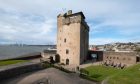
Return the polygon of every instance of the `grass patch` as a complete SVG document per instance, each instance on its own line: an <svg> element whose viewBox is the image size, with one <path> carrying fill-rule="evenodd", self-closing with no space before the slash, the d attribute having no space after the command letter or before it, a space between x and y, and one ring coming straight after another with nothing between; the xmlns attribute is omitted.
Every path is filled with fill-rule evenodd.
<svg viewBox="0 0 140 84"><path fill-rule="evenodd" d="M103 66L99 65L101 66L92 66L85 68L89 73L89 75L88 76L94 80L99 81L99 82L110 76L114 75L122 70L110 67Z"/></svg>
<svg viewBox="0 0 140 84"><path fill-rule="evenodd" d="M27 60L1 60L0 62L0 66L4 66L14 64L18 63L27 62Z"/></svg>
<svg viewBox="0 0 140 84"><path fill-rule="evenodd" d="M108 84L140 84L140 64L139 64L123 69L119 69L110 67L102 66L92 66L85 68L89 73L88 78L92 79L96 81L99 81L100 82L108 77L109 77L108 82Z"/></svg>
<svg viewBox="0 0 140 84"><path fill-rule="evenodd" d="M117 74L111 78L110 78L108 82L110 83L108 84L140 84L140 64L137 64L137 65L124 69L123 71Z"/></svg>

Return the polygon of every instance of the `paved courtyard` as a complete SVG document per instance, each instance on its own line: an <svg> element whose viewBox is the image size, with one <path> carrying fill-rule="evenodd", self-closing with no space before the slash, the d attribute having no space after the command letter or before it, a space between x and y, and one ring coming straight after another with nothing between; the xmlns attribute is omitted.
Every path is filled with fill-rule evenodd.
<svg viewBox="0 0 140 84"><path fill-rule="evenodd" d="M12 79L8 80L2 84L96 84L96 83L80 78L78 75L73 73L71 74L66 73L54 68L51 68L43 70L37 72L25 74Z"/></svg>

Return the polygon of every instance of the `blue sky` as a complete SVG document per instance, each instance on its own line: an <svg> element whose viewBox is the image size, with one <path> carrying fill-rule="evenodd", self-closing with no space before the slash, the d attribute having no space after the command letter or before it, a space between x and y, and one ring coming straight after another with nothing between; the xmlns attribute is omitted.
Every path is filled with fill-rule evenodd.
<svg viewBox="0 0 140 84"><path fill-rule="evenodd" d="M68 11L66 10L73 10L73 12L77 12L81 11L85 14L87 23L90 27L90 36L89 43L92 44L102 44L118 42L140 42L140 0L68 0L36 0L0 0L0 44L22 43L25 44L56 44L56 31L57 29L56 18L59 13L64 13Z"/></svg>

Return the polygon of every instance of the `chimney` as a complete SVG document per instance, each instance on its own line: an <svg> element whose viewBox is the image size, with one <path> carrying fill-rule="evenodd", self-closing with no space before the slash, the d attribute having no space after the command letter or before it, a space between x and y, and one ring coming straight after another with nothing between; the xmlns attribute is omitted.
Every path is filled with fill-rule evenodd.
<svg viewBox="0 0 140 84"><path fill-rule="evenodd" d="M67 15L71 15L72 14L72 10L69 10L67 13Z"/></svg>

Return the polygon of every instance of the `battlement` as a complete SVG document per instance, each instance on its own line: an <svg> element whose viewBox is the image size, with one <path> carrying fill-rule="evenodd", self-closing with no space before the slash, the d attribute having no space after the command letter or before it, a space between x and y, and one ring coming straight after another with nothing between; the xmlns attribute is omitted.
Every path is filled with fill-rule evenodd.
<svg viewBox="0 0 140 84"><path fill-rule="evenodd" d="M62 24L59 25L63 26L61 25L67 25L75 23L80 23L84 26L89 30L89 25L88 27L86 20L85 22L85 17L83 13L84 12L72 13L72 10L70 10L66 13L64 14L60 14L56 17L59 19L61 19L61 23L60 21L58 22Z"/></svg>

